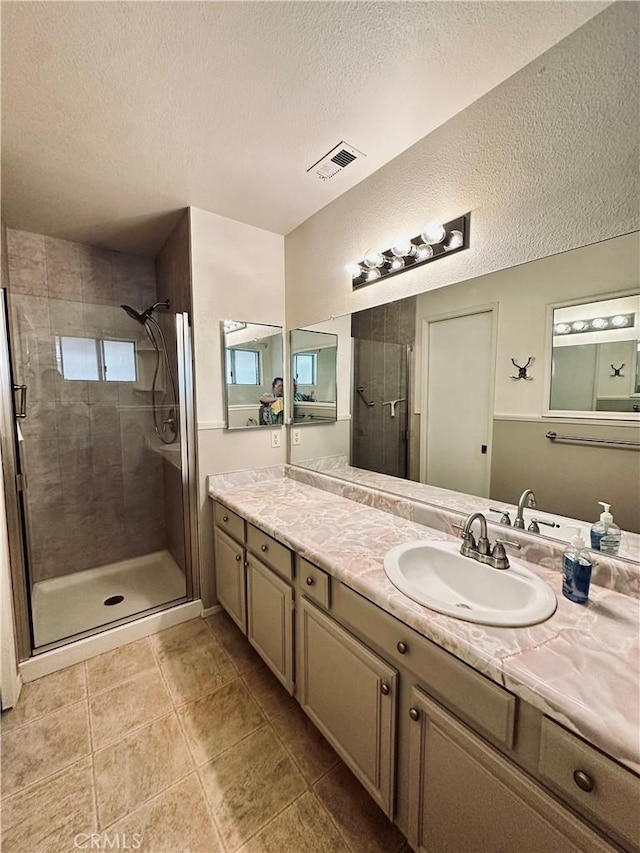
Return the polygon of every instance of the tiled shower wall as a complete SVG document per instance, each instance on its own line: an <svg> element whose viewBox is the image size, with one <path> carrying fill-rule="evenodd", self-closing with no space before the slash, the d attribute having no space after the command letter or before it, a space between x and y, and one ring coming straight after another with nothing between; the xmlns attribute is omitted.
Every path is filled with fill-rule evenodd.
<svg viewBox="0 0 640 853"><path fill-rule="evenodd" d="M7 230L11 335L15 382L28 385L27 418L20 422L24 440L21 446L27 478L26 494L31 550L31 583L166 548L162 464L160 456L147 447L153 428L149 391L136 390L133 383L120 382L64 380L56 368L54 339L56 335L147 341L143 328L125 314L119 306L126 303L140 310L157 300L153 261L12 229Z"/></svg>
<svg viewBox="0 0 640 853"><path fill-rule="evenodd" d="M406 346L413 345L415 339L416 305L413 297L352 314L352 335L354 339L354 388L363 387L366 399L373 402L374 406L367 406L356 392L353 399L352 462L354 466L398 477L406 477L409 434L408 417L411 407ZM391 407L383 402L406 398L395 407L395 417L391 418Z"/></svg>

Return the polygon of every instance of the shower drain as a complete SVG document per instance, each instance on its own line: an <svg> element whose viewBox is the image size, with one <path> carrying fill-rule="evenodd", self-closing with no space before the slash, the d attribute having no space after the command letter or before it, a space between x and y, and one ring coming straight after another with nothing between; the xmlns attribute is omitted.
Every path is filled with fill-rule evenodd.
<svg viewBox="0 0 640 853"><path fill-rule="evenodd" d="M106 606L112 606L120 603L125 600L123 595L113 595L104 600L103 604Z"/></svg>

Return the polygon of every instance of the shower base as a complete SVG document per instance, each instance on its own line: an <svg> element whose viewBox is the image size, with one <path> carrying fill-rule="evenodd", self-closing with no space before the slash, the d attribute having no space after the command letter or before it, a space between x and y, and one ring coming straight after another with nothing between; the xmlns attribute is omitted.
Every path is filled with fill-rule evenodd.
<svg viewBox="0 0 640 853"><path fill-rule="evenodd" d="M184 575L168 551L164 550L123 561L66 575L34 584L32 595L32 608L35 646L40 647L184 597L186 593L186 583ZM105 604L109 599L116 603Z"/></svg>

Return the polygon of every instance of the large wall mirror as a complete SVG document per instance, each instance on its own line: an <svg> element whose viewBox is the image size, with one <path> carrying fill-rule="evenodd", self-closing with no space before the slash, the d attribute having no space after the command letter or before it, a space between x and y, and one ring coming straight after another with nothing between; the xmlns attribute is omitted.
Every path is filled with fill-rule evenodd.
<svg viewBox="0 0 640 853"><path fill-rule="evenodd" d="M336 422L337 417L337 350L338 338L336 334L321 331L304 329L295 329L290 334L291 371L292 383L292 423L296 425L317 424Z"/></svg>
<svg viewBox="0 0 640 853"><path fill-rule="evenodd" d="M283 333L281 327L225 319L222 324L223 355L226 420L228 429L258 428L262 426L276 426L284 424Z"/></svg>
<svg viewBox="0 0 640 853"><path fill-rule="evenodd" d="M378 488L456 510L460 493L482 497L482 508L515 507L524 489L534 489L541 520L553 516L567 524L575 520L588 527L599 517L598 501L611 502L616 522L631 535L640 533L640 413L634 408L638 403L637 312L640 260L640 235L634 233L361 311L348 317L352 340L352 392L346 406L338 402L338 423L321 438L291 449L290 462L346 479L366 481ZM592 353L593 370L584 381L573 368L564 366L566 344L555 345L560 334L552 328L569 321L606 320L614 325L610 336L585 341L589 346L612 345ZM624 536L620 556L640 561L640 536ZM579 381L591 388L590 404L565 401ZM579 304L584 317L554 313ZM557 528L540 527L541 535L563 539ZM617 327L612 318L627 315L628 325ZM343 435L338 428L348 417L350 429ZM557 410L550 408L550 377L554 376L551 391ZM549 439L551 432L569 441ZM618 302L623 294L630 302ZM501 515L489 513L496 522Z"/></svg>
<svg viewBox="0 0 640 853"><path fill-rule="evenodd" d="M549 398L549 411L582 415L625 419L630 412L640 413L640 361L637 356L640 345L640 295L636 293L612 299L589 302L553 308L549 323L552 333L552 351Z"/></svg>

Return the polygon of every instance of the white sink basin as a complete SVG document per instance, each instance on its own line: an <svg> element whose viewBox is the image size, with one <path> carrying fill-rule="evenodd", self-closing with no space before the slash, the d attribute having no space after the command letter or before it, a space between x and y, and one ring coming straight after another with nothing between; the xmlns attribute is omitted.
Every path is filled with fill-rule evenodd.
<svg viewBox="0 0 640 853"><path fill-rule="evenodd" d="M524 567L521 561L510 559L511 567L505 570L500 570L461 555L459 542L428 542L421 540L395 546L384 557L384 569L390 581L409 598L435 611L467 621L488 625L511 627L531 625L545 620L553 614L557 605L556 597L548 584Z"/></svg>

